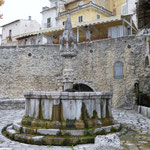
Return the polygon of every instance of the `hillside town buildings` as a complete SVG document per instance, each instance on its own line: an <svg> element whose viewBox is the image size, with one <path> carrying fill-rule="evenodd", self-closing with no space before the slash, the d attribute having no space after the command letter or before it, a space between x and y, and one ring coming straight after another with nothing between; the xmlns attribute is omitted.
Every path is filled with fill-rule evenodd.
<svg viewBox="0 0 150 150"><path fill-rule="evenodd" d="M120 37L128 35L136 34L137 30L134 12L135 12L135 4L136 0L80 0L50 0L50 6L43 7L41 12L42 16L42 28L34 28L34 31L29 29L25 32L21 32L15 36L18 45L22 45L45 44L53 44L51 43L58 44L59 42L59 37L62 33L64 29L64 26L67 14L70 13L73 26L73 30L77 37L77 41L80 42L103 39L108 38L113 38ZM3 44L7 44L6 40L4 35L3 38ZM9 40L8 44L11 44ZM4 25L3 28L4 31Z"/></svg>

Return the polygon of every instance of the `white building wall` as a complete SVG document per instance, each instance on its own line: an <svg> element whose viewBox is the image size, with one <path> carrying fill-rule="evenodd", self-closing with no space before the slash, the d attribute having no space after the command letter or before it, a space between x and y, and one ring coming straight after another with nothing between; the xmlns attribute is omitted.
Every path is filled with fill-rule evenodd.
<svg viewBox="0 0 150 150"><path fill-rule="evenodd" d="M17 43L16 37L22 34L32 32L37 31L39 30L41 26L40 25L37 21L33 20L19 20L19 21L11 23L5 26L3 26L2 33L2 45L16 45ZM13 40L9 41L8 42L9 33L10 29L12 33L11 36L12 34L11 39Z"/></svg>
<svg viewBox="0 0 150 150"><path fill-rule="evenodd" d="M23 33L27 33L37 31L41 28L41 26L37 21L33 20L21 20L20 23L20 28L21 26L20 31L21 35Z"/></svg>
<svg viewBox="0 0 150 150"><path fill-rule="evenodd" d="M136 0L127 0L128 8L128 14L135 14L133 16L133 20L137 26L137 20L135 12L137 11L135 11L136 9L136 4L134 4L138 1Z"/></svg>
<svg viewBox="0 0 150 150"><path fill-rule="evenodd" d="M2 35L0 33L0 45L1 47L2 39Z"/></svg>
<svg viewBox="0 0 150 150"><path fill-rule="evenodd" d="M42 15L42 28L46 28L47 20L49 18L51 18L51 27L56 27L57 25L56 19L57 15L57 11L55 7L53 8L49 8L49 9L42 12L41 11Z"/></svg>
<svg viewBox="0 0 150 150"><path fill-rule="evenodd" d="M11 24L4 26L2 30L2 41L4 41L8 38L6 37L9 37L9 30L13 31L12 32L12 37L14 37L20 34L21 32L20 33L21 26L20 25L20 21L16 21L18 22L15 22Z"/></svg>

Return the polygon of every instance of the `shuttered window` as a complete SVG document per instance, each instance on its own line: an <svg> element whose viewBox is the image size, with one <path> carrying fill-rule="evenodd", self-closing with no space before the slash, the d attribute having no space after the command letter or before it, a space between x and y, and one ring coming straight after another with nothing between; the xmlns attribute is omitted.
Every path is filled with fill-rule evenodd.
<svg viewBox="0 0 150 150"><path fill-rule="evenodd" d="M128 14L127 13L127 4L123 4L122 7L122 15Z"/></svg>
<svg viewBox="0 0 150 150"><path fill-rule="evenodd" d="M78 18L78 22L83 22L83 16L79 16Z"/></svg>
<svg viewBox="0 0 150 150"><path fill-rule="evenodd" d="M123 62L119 61L116 61L114 64L114 78L118 79L122 79L124 77L123 70L123 65L124 67Z"/></svg>

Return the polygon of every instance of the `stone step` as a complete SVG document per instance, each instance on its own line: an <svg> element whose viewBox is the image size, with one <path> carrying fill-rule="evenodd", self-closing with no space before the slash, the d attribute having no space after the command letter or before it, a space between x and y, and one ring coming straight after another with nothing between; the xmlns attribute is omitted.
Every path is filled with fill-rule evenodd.
<svg viewBox="0 0 150 150"><path fill-rule="evenodd" d="M102 127L93 129L76 130L75 129L73 130L69 129L71 130L59 129L42 129L32 128L34 127L30 128L23 126L19 125L21 124L15 123L14 123L12 127L12 128L21 133L33 134L37 135L35 134L42 135L51 135L55 136L58 135L67 136L65 135L74 136L82 136L91 135L104 134L112 132L115 132L120 130L120 124L118 124L107 126Z"/></svg>

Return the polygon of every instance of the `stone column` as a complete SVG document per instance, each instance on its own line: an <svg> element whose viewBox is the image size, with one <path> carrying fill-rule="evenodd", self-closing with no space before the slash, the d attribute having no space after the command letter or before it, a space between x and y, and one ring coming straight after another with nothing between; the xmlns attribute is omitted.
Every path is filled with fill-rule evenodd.
<svg viewBox="0 0 150 150"><path fill-rule="evenodd" d="M73 32L72 27L70 15L68 13L67 20L65 25L65 29L61 37L60 38L60 51L61 56L65 58L65 64L63 72L63 77L62 81L64 84L64 91L66 91L73 88L74 78L74 70L72 68L72 58L76 56L77 54L77 48L76 43L77 45L77 39ZM66 43L66 45L63 44Z"/></svg>

